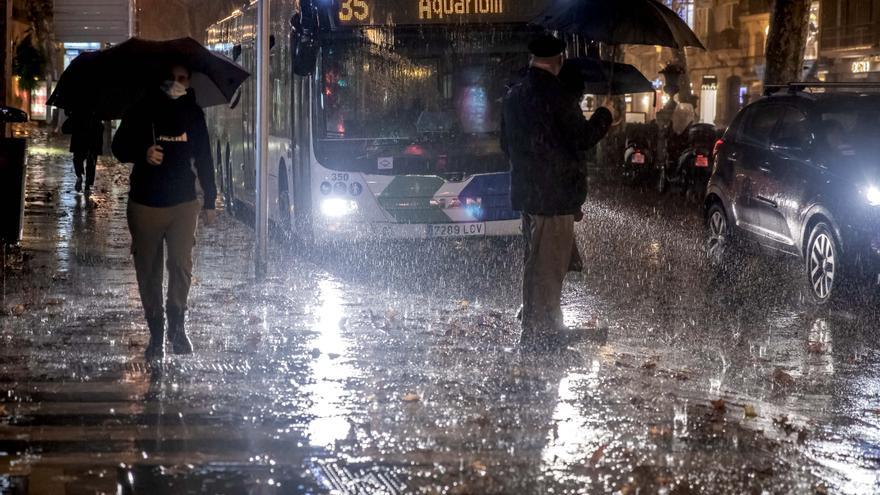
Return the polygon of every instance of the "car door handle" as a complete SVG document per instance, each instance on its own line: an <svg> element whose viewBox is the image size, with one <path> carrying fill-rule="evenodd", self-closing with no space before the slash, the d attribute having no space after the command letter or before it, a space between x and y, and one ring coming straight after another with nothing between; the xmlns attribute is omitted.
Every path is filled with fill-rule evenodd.
<svg viewBox="0 0 880 495"><path fill-rule="evenodd" d="M763 196L757 195L757 200L774 208L777 208L777 202Z"/></svg>
<svg viewBox="0 0 880 495"><path fill-rule="evenodd" d="M766 174L770 174L773 172L772 171L768 164L763 164L765 165L759 165L758 168L762 173Z"/></svg>
<svg viewBox="0 0 880 495"><path fill-rule="evenodd" d="M734 152L730 152L732 153L727 154L726 159L727 161L732 162L736 161L738 158L738 153Z"/></svg>

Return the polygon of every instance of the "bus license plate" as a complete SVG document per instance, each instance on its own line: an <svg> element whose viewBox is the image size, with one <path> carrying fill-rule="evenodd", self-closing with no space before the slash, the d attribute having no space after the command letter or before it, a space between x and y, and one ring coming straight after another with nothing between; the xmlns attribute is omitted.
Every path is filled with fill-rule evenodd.
<svg viewBox="0 0 880 495"><path fill-rule="evenodd" d="M632 158L632 162L635 164L644 164L645 162L645 156L641 153L634 153Z"/></svg>
<svg viewBox="0 0 880 495"><path fill-rule="evenodd" d="M445 224L438 224L428 225L428 237L452 237L475 236L481 236L485 235L485 224L481 222L479 223L467 223Z"/></svg>
<svg viewBox="0 0 880 495"><path fill-rule="evenodd" d="M701 167L703 168L708 167L708 157L704 155L697 155L696 158L695 163L696 167Z"/></svg>

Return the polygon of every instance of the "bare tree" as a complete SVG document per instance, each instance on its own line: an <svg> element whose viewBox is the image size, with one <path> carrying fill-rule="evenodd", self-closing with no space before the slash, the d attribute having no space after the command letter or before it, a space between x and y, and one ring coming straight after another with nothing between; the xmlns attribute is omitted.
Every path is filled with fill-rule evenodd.
<svg viewBox="0 0 880 495"><path fill-rule="evenodd" d="M811 0L775 0L766 47L766 67L764 77L764 85L773 84L782 84L800 80L802 76L804 51L809 27L809 14Z"/></svg>

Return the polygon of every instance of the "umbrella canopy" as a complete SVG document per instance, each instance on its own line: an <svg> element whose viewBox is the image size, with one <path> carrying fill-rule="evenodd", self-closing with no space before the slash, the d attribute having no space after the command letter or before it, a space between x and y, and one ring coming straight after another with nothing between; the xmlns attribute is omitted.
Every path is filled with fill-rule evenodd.
<svg viewBox="0 0 880 495"><path fill-rule="evenodd" d="M554 0L531 22L550 30L580 35L593 41L617 44L657 45L678 48L689 46L704 48L697 36L675 12L656 0Z"/></svg>
<svg viewBox="0 0 880 495"><path fill-rule="evenodd" d="M192 71L191 86L195 92L197 104L204 107L228 103L239 86L249 77L249 73L233 62L208 50L192 38L183 38L165 41L154 41L132 38L120 44L97 52L86 52L75 58L61 76L55 90L48 101L50 105L67 109L86 109L105 119L120 118L126 109L141 98L145 91L158 86L171 64L185 65Z"/></svg>
<svg viewBox="0 0 880 495"><path fill-rule="evenodd" d="M629 64L610 62L587 57L565 59L559 78L564 81L571 77L580 77L583 82L584 88L583 92L587 94L613 95L649 92L653 92L654 88L651 82L636 68Z"/></svg>

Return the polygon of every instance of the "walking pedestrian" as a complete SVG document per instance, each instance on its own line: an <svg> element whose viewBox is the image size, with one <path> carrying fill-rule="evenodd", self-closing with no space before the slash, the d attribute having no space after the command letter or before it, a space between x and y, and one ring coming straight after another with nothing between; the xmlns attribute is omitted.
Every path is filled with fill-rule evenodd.
<svg viewBox="0 0 880 495"><path fill-rule="evenodd" d="M215 219L216 188L213 165L204 113L196 103L194 92L189 87L191 71L182 65L173 65L160 85L126 113L113 141L113 153L120 161L134 164L131 175L127 216L140 295L151 338L144 354L148 361L164 358L165 318L167 314L167 335L173 354L188 354L193 352L193 346L185 331L185 316L192 275L192 254L200 209L204 215L204 223L210 225ZM164 264L167 268L169 281L166 301L163 312L162 296ZM203 209L197 198L195 183L197 177L203 191ZM167 247L167 263L164 252Z"/></svg>
<svg viewBox="0 0 880 495"><path fill-rule="evenodd" d="M85 193L89 194L95 180L97 159L103 148L103 138L104 128L103 124L94 114L84 110L64 110L67 117L62 127L62 132L71 135L69 150L73 153L73 161L75 172L77 177L75 185L76 192L83 192L83 178L85 174Z"/></svg>
<svg viewBox="0 0 880 495"><path fill-rule="evenodd" d="M530 42L531 62L525 78L510 88L503 102L501 146L510 161L512 207L522 213L522 228L527 247L522 284L522 327L521 344L526 347L547 349L567 344L576 335L564 327L560 303L563 280L570 264L574 239L574 221L586 197L585 175L577 153L592 147L607 133L614 118L608 108L599 108L588 121L566 96L558 77L563 61L564 41L549 35L543 35Z"/></svg>

